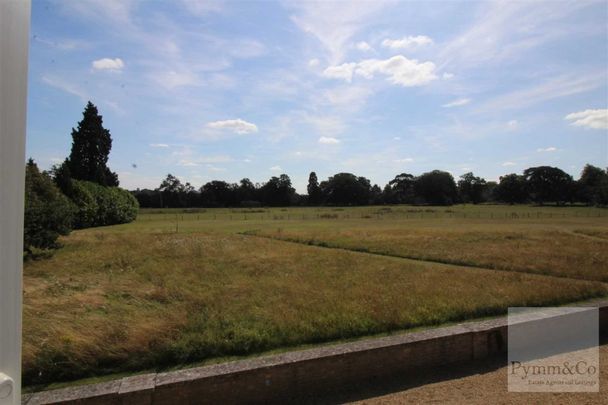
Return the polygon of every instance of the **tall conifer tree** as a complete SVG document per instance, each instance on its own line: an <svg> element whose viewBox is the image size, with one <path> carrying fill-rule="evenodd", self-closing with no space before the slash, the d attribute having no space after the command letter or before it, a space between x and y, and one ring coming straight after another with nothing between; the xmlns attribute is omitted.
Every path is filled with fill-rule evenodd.
<svg viewBox="0 0 608 405"><path fill-rule="evenodd" d="M89 101L86 106L83 113L83 118L78 124L77 129L72 128L72 147L68 162L69 171L73 179L95 182L103 186L118 186L118 176L107 167L107 163L112 144L111 136L109 131L103 127L103 122L102 117L98 112L97 107Z"/></svg>

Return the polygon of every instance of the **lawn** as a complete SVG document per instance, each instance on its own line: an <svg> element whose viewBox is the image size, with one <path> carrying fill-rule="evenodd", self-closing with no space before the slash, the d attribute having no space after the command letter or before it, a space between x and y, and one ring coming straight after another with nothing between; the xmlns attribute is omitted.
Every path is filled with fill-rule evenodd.
<svg viewBox="0 0 608 405"><path fill-rule="evenodd" d="M119 372L168 368L213 359L397 331L505 313L509 306L531 306L560 304L608 295L608 285L595 280L605 280L606 268L606 211L582 208L475 207L432 208L404 207L370 207L362 208L211 210L184 212L180 210L145 212L132 224L78 231L63 239L64 247L49 258L24 263L24 380L26 384L48 383ZM275 239L287 238L346 248L331 249ZM503 271L439 263L458 262L515 271ZM399 258L406 251L408 256L433 259L426 261ZM385 255L358 252L346 249L376 251ZM561 278L531 273L553 273Z"/></svg>

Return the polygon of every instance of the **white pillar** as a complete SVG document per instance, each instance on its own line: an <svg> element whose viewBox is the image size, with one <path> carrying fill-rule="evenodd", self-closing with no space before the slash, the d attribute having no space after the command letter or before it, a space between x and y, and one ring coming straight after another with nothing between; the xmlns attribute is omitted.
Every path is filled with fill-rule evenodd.
<svg viewBox="0 0 608 405"><path fill-rule="evenodd" d="M21 387L21 320L24 188L26 104L27 88L29 32L30 18L30 0L0 0L0 405L20 403Z"/></svg>

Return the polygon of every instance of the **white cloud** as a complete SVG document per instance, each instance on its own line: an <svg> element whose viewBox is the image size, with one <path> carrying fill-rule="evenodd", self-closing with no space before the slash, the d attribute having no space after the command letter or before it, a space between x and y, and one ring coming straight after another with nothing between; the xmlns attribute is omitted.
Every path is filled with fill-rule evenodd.
<svg viewBox="0 0 608 405"><path fill-rule="evenodd" d="M319 138L318 141L321 144L339 144L340 142L341 141L333 137L327 137L323 136Z"/></svg>
<svg viewBox="0 0 608 405"><path fill-rule="evenodd" d="M317 67L320 63L320 62L318 58L312 58L314 59L310 59L308 63L308 66L312 68Z"/></svg>
<svg viewBox="0 0 608 405"><path fill-rule="evenodd" d="M372 50L372 47L365 41L361 41L357 43L356 42L355 47L359 50L365 52Z"/></svg>
<svg viewBox="0 0 608 405"><path fill-rule="evenodd" d="M239 119L234 119L218 121L211 122L207 124L207 127L217 129L223 129L230 130L238 134L246 134L254 132L258 132L258 127L254 124L238 118Z"/></svg>
<svg viewBox="0 0 608 405"><path fill-rule="evenodd" d="M590 109L582 111L573 113L566 115L565 119L571 121L571 125L584 127L594 129L608 129L608 109Z"/></svg>
<svg viewBox="0 0 608 405"><path fill-rule="evenodd" d="M516 164L516 163L509 161L505 161L507 162L503 162L502 165L504 167L515 166Z"/></svg>
<svg viewBox="0 0 608 405"><path fill-rule="evenodd" d="M282 171L282 168L280 166L276 165L277 166L273 166L269 168L269 170L277 172Z"/></svg>
<svg viewBox="0 0 608 405"><path fill-rule="evenodd" d="M339 1L306 1L283 3L294 12L291 16L291 20L303 31L315 37L327 51L330 64L340 64L353 36L364 29L366 25L372 23L374 15L390 4L395 4L395 1L374 0L358 2L354 5Z"/></svg>
<svg viewBox="0 0 608 405"><path fill-rule="evenodd" d="M558 150L556 147L548 147L546 148L539 148L538 147L537 152L554 152Z"/></svg>
<svg viewBox="0 0 608 405"><path fill-rule="evenodd" d="M346 63L336 66L330 66L323 71L323 76L328 77L326 78L341 79L351 83L353 75L354 70L357 65L356 63Z"/></svg>
<svg viewBox="0 0 608 405"><path fill-rule="evenodd" d="M448 80L453 78L454 76L454 74L446 72L445 71L442 75L442 77L444 80Z"/></svg>
<svg viewBox="0 0 608 405"><path fill-rule="evenodd" d="M108 58L101 58L103 59L96 60L92 62L92 67L96 70L106 70L116 72L121 71L124 67L124 62L119 58L112 59Z"/></svg>
<svg viewBox="0 0 608 405"><path fill-rule="evenodd" d="M399 141L400 139L401 141L401 137L397 136L392 138L394 139L393 140Z"/></svg>
<svg viewBox="0 0 608 405"><path fill-rule="evenodd" d="M356 73L366 78L372 78L375 73L383 74L388 76L388 81L394 84L398 84L405 87L417 86L426 84L437 78L434 73L435 65L431 62L418 63L415 59L410 60L402 55L397 55L385 60L370 59L359 62Z"/></svg>
<svg viewBox="0 0 608 405"><path fill-rule="evenodd" d="M409 36L399 39L385 39L381 42L383 47L387 47L393 49L413 49L417 47L428 45L433 43L433 41L430 37L423 35L419 35L417 36Z"/></svg>
<svg viewBox="0 0 608 405"><path fill-rule="evenodd" d="M155 148L168 148L169 146L168 144L162 143L154 143L149 145L149 146Z"/></svg>
<svg viewBox="0 0 608 405"><path fill-rule="evenodd" d="M471 100L468 98L461 98L445 104L441 106L445 108L449 108L463 106L470 103Z"/></svg>
<svg viewBox="0 0 608 405"><path fill-rule="evenodd" d="M357 63L345 63L341 65L328 67L323 73L326 77L341 79L351 83L354 74L369 79L373 78L375 74L380 74L385 75L390 83L408 87L424 85L436 79L434 62L426 62L420 63L414 59L409 59L402 55L397 55L385 60L373 59L369 59L363 60Z"/></svg>
<svg viewBox="0 0 608 405"><path fill-rule="evenodd" d="M399 159L395 159L394 162L397 163L410 163L414 161L414 159L412 158L403 158Z"/></svg>

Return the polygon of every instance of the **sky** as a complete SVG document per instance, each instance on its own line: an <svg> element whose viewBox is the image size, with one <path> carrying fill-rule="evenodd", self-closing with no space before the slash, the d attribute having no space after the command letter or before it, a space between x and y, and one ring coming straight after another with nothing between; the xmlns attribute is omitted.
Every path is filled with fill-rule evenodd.
<svg viewBox="0 0 608 405"><path fill-rule="evenodd" d="M309 173L315 170L320 180L342 171L364 176L382 187L398 173L420 174L435 169L449 171L456 178L469 171L490 180L537 165L557 166L578 178L585 163L608 167L608 1L457 2L373 1L304 2L278 1L221 1L37 0L32 3L27 138L27 153L45 169L69 156L72 127L76 126L89 99L97 106L114 140L109 162L125 189L156 188L169 172L197 187L215 179L236 182L245 177L260 183L286 172L299 193L305 193Z"/></svg>

